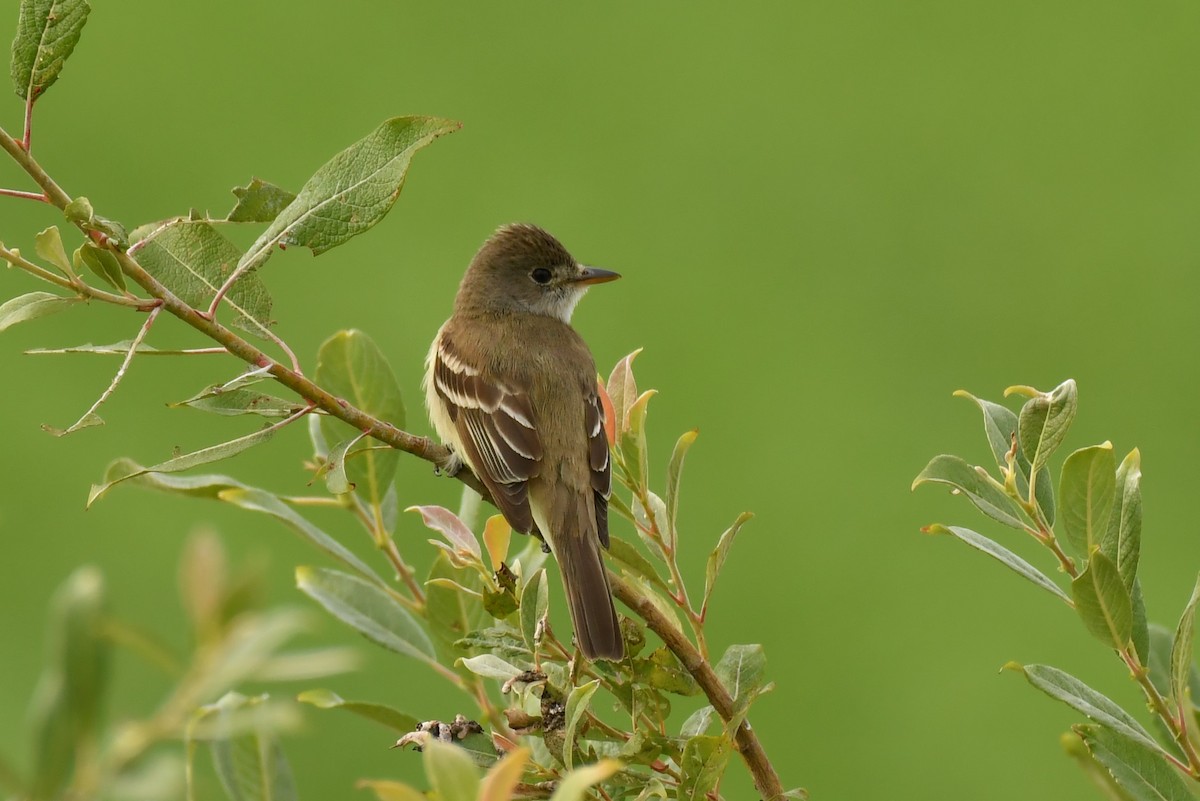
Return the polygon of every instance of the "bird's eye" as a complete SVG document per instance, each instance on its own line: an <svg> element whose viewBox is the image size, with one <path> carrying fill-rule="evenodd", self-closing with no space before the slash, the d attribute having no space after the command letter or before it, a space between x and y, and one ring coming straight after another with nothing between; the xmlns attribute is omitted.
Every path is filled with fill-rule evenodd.
<svg viewBox="0 0 1200 801"><path fill-rule="evenodd" d="M552 274L550 270L546 268L535 268L531 274L531 278L536 282L540 284L548 284L552 278Z"/></svg>

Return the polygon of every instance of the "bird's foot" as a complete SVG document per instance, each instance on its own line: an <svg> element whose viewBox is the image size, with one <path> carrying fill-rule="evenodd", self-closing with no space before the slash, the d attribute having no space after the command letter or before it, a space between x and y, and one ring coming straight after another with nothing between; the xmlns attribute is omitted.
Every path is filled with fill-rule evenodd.
<svg viewBox="0 0 1200 801"><path fill-rule="evenodd" d="M464 465L463 459L455 451L450 450L446 459L439 463L435 464L435 474L440 475L445 475L449 477L454 477L461 471Z"/></svg>

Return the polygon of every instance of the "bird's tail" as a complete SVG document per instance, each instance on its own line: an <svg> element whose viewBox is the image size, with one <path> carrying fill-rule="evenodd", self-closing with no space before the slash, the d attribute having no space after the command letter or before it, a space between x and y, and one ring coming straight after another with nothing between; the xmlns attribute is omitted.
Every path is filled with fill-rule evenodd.
<svg viewBox="0 0 1200 801"><path fill-rule="evenodd" d="M613 602L596 530L594 511L590 503L568 503L566 509L555 509L549 529L552 549L560 567L577 643L584 656L590 660L600 659L621 660L624 654L622 634Z"/></svg>

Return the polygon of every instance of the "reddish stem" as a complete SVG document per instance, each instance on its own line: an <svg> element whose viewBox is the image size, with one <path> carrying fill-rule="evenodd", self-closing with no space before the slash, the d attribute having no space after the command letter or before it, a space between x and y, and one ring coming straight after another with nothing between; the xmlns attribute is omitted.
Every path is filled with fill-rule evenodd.
<svg viewBox="0 0 1200 801"><path fill-rule="evenodd" d="M28 93L25 106L24 127L22 145L26 153L31 153L31 141L32 123L33 107L37 97L37 89L31 89Z"/></svg>
<svg viewBox="0 0 1200 801"><path fill-rule="evenodd" d="M48 203L49 201L45 194L33 192L0 188L0 195L23 199L33 200Z"/></svg>

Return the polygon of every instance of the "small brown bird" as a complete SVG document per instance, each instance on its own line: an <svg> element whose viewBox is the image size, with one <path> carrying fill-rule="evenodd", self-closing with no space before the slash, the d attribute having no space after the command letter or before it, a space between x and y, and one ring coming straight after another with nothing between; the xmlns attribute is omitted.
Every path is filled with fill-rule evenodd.
<svg viewBox="0 0 1200 801"><path fill-rule="evenodd" d="M611 464L593 356L569 322L575 306L591 285L618 279L618 273L580 265L552 235L534 225L514 224L501 227L476 253L460 285L451 318L438 331L427 360L424 384L429 415L437 433L484 483L512 528L523 533L539 532L559 563L579 649L589 659L621 659L625 650L599 547L608 547L607 503L611 488Z"/></svg>

